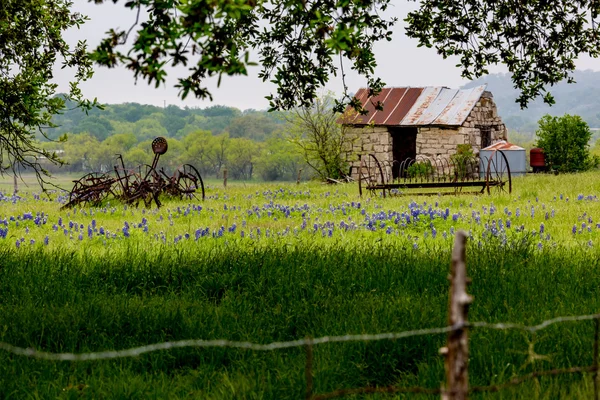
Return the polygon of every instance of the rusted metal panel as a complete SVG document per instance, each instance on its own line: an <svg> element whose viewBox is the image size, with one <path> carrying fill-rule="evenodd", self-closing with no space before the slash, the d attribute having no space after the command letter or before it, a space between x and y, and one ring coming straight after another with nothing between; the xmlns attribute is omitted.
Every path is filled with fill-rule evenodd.
<svg viewBox="0 0 600 400"><path fill-rule="evenodd" d="M352 124L365 125L371 123L382 126L416 126L441 125L458 126L462 125L485 90L486 86L482 85L471 89L459 90L442 87L408 88L384 88L380 94L372 98L368 97L368 89L359 89L355 96L367 111L367 115L357 115ZM380 100L383 104L383 111L375 111L375 106Z"/></svg>
<svg viewBox="0 0 600 400"><path fill-rule="evenodd" d="M383 111L379 111L374 114L370 121L374 122L375 125L387 125L386 121L402 100L404 96L408 90L408 88L392 88L383 102Z"/></svg>
<svg viewBox="0 0 600 400"><path fill-rule="evenodd" d="M371 123L379 115L385 113L385 106L383 111L377 110L376 106L378 102L385 104L389 96L395 89L391 88L383 88L380 94L368 100L368 102L365 106L363 102L363 106L370 112L366 115L369 117L367 123Z"/></svg>
<svg viewBox="0 0 600 400"><path fill-rule="evenodd" d="M362 90L361 97L355 96L359 99L365 110L367 110L367 114L359 115L356 119L354 123L358 125L368 125L375 114L380 113L375 109L375 105L379 101L383 102L387 96L391 89L392 88L384 88L379 95L369 98L368 95L368 89L360 89L359 92L361 92Z"/></svg>
<svg viewBox="0 0 600 400"><path fill-rule="evenodd" d="M408 88L406 92L395 108L391 112L388 118L385 120L384 125L398 126L405 116L413 106L422 93L424 88Z"/></svg>
<svg viewBox="0 0 600 400"><path fill-rule="evenodd" d="M368 95L368 90L364 88L360 88L353 97L357 98L363 105L367 101ZM359 125L367 124L369 117L366 115L362 115L356 114L351 123ZM345 111L345 113L347 116L349 112L351 112L352 107L348 106ZM342 118L337 122L342 124ZM349 123L348 121L345 122Z"/></svg>
<svg viewBox="0 0 600 400"><path fill-rule="evenodd" d="M487 85L482 85L469 89L459 90L454 97L435 120L432 124L435 125L441 125L458 126L462 125L483 93Z"/></svg>
<svg viewBox="0 0 600 400"><path fill-rule="evenodd" d="M429 125L433 124L437 117L443 112L445 108L452 100L456 95L459 89L442 88L435 99L429 105L422 113L418 120L415 123L415 125Z"/></svg>
<svg viewBox="0 0 600 400"><path fill-rule="evenodd" d="M429 106L433 103L438 96L443 87L425 87L422 91L417 99L411 105L410 109L407 110L402 117L398 122L399 125L404 126L417 126L420 118L426 111Z"/></svg>

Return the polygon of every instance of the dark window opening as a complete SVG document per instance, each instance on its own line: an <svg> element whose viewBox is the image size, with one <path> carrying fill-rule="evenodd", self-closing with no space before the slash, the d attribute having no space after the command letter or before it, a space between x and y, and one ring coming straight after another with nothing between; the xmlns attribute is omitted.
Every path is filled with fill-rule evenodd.
<svg viewBox="0 0 600 400"><path fill-rule="evenodd" d="M481 147L482 149L487 147L491 145L492 144L491 139L491 127L487 126L488 127L479 127L480 131L481 139Z"/></svg>

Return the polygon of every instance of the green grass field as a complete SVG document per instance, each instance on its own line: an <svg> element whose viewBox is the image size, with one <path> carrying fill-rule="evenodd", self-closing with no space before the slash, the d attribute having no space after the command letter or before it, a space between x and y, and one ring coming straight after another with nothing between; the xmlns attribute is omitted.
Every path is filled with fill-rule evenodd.
<svg viewBox="0 0 600 400"><path fill-rule="evenodd" d="M43 351L83 353L125 349L154 343L192 339L224 339L265 344L311 337L396 332L447 325L448 273L454 231L462 229L469 233L467 260L474 302L469 312L470 321L511 322L532 325L557 316L593 314L600 312L600 172L571 175L542 175L513 179L513 195L402 197L358 197L357 185L230 183L227 190L210 181L205 202L168 200L160 210L126 207L113 201L96 208L61 209L64 193L42 194L31 186L12 197L12 179L0 182L0 312L0 342ZM299 347L270 351L223 348L184 348L153 352L134 357L82 362L36 360L0 350L0 398L123 398L296 399L305 397L305 348ZM445 334L391 340L323 344L314 347L314 389L317 394L344 388L394 385L439 388L444 378L443 361L437 350L445 344ZM498 384L533 371L591 365L594 321L559 323L534 333L512 330L475 329L470 333L470 385ZM591 375L574 374L535 379L497 393L473 394L473 398L589 399L594 391ZM72 176L58 182L68 187ZM391 397L373 394L364 398ZM415 397L398 394L391 398Z"/></svg>

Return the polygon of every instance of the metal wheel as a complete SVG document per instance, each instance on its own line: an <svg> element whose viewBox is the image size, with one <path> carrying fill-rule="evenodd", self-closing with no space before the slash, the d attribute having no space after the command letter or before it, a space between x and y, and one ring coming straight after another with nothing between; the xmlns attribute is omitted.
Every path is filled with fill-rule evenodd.
<svg viewBox="0 0 600 400"><path fill-rule="evenodd" d="M63 207L70 207L82 203L87 203L92 206L97 206L107 197L110 192L110 188L113 181L111 177L103 173L98 173L95 172L85 175L74 183L74 185L70 193L69 202Z"/></svg>
<svg viewBox="0 0 600 400"><path fill-rule="evenodd" d="M373 154L369 154L369 155L361 157L361 162L358 181L359 185L359 194L362 198L363 187L373 193L375 190L372 186L380 184L385 184L385 179L382 167L378 160ZM384 199L386 196L386 190L382 188L382 192Z"/></svg>
<svg viewBox="0 0 600 400"><path fill-rule="evenodd" d="M493 190L497 193L501 194L506 193L510 194L512 191L512 182L509 163L508 160L503 151L499 150L495 150L490 157L487 164L486 179L486 187L488 194L491 194Z"/></svg>
<svg viewBox="0 0 600 400"><path fill-rule="evenodd" d="M200 174L195 167L189 164L185 164L178 169L176 184L177 190L180 197L186 199L197 198L196 193L199 190L201 194L201 199L205 200L205 190L203 181Z"/></svg>

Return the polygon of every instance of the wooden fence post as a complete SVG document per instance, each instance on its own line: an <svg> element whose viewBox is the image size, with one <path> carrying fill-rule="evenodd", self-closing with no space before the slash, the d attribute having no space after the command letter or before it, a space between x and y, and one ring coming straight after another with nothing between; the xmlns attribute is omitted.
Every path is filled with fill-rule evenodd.
<svg viewBox="0 0 600 400"><path fill-rule="evenodd" d="M296 184L299 184L301 179L301 174L303 170L301 167L298 171Z"/></svg>
<svg viewBox="0 0 600 400"><path fill-rule="evenodd" d="M467 234L460 230L456 232L451 264L449 303L448 325L457 328L447 333L447 346L439 350L445 357L446 387L442 394L442 400L465 400L468 396L468 336L466 328L468 309L473 300L467 293L467 286L470 281L466 273L466 242Z"/></svg>
<svg viewBox="0 0 600 400"><path fill-rule="evenodd" d="M223 171L223 183L225 189L227 186L227 179L228 171L229 170L225 169Z"/></svg>
<svg viewBox="0 0 600 400"><path fill-rule="evenodd" d="M15 196L18 192L18 185L16 172L13 177L14 177L14 194Z"/></svg>

